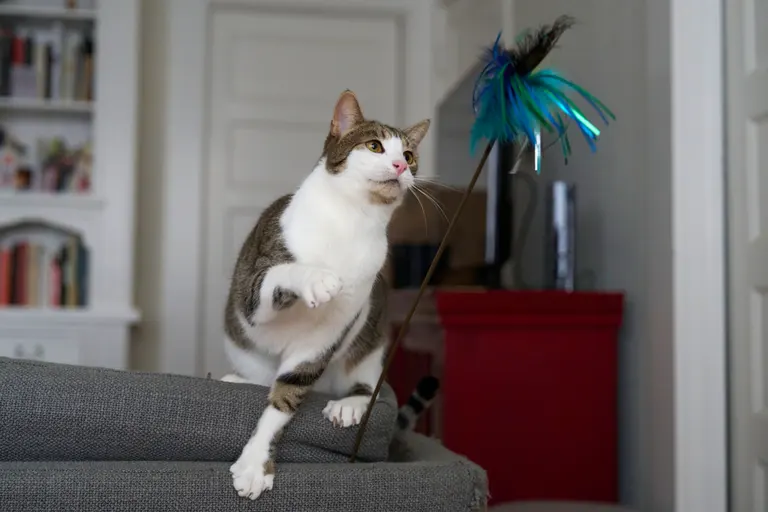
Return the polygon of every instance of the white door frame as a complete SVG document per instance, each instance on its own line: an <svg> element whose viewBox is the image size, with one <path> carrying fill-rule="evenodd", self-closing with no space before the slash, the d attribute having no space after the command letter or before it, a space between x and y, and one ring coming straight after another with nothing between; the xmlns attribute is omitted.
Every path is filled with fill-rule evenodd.
<svg viewBox="0 0 768 512"><path fill-rule="evenodd" d="M431 87L432 73L431 0L169 0L167 46L168 74L164 133L165 137L164 169L162 222L163 244L161 272L159 371L191 375L198 374L200 365L202 322L203 238L202 234L204 209L202 187L208 140L207 127L207 63L210 7L214 5L239 5L250 4L274 9L301 8L331 12L339 10L362 12L377 12L401 17L406 25L406 75L404 95L406 118L414 122L434 115ZM422 153L427 155L425 174L433 174L434 148L433 137L426 137ZM329 116L333 107L329 103Z"/></svg>
<svg viewBox="0 0 768 512"><path fill-rule="evenodd" d="M671 0L670 30L672 215L673 301L674 414L675 512L726 512L728 508L726 306L725 167L724 64L723 60L724 22L722 0Z"/></svg>

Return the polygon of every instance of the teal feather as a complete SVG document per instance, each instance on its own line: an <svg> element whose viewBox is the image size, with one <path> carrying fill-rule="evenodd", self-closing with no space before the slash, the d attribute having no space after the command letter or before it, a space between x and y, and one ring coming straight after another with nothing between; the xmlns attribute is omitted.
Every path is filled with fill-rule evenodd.
<svg viewBox="0 0 768 512"><path fill-rule="evenodd" d="M475 118L470 135L470 150L474 151L481 140L506 142L529 143L540 155L541 149L541 131L557 135L566 162L572 150L568 134L569 127L575 124L593 151L597 149L596 142L601 132L571 99L570 95L581 96L606 125L615 118L611 110L593 95L577 84L567 79L552 69L536 69L552 49L563 32L574 23L570 17L562 16L551 26L544 26L536 32L526 31L518 37L516 47L512 49L503 49L500 32L493 45L486 52L487 61L476 82L473 94L473 104Z"/></svg>

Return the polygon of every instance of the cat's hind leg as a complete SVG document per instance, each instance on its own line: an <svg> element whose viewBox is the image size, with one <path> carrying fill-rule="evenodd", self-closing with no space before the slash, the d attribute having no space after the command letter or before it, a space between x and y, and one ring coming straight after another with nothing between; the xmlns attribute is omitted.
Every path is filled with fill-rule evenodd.
<svg viewBox="0 0 768 512"><path fill-rule="evenodd" d="M343 398L335 400L330 400L323 411L323 415L336 426L347 427L358 425L361 421L369 404L370 398L382 371L385 346L383 344L370 352L356 364L352 365L353 361L348 360L344 368L340 368L341 373L337 381L343 390Z"/></svg>
<svg viewBox="0 0 768 512"><path fill-rule="evenodd" d="M255 348L243 348L227 337L224 344L225 352L234 372L221 379L228 382L254 384L268 387L272 386L279 368L280 362L277 357L262 353Z"/></svg>

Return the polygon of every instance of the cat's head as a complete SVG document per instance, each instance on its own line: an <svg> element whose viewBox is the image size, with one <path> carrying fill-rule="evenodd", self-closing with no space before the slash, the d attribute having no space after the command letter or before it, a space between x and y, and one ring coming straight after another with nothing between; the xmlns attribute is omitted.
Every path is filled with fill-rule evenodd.
<svg viewBox="0 0 768 512"><path fill-rule="evenodd" d="M336 104L329 132L324 145L325 169L345 191L373 204L386 205L398 204L413 184L419 165L418 147L430 127L430 120L426 119L404 129L397 129L373 120L365 119L359 104L353 92L348 90L342 93Z"/></svg>

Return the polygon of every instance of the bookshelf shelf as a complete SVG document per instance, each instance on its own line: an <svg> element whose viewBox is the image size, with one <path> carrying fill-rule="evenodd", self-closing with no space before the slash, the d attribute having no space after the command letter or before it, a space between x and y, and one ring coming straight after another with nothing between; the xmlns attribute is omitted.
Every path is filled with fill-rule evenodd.
<svg viewBox="0 0 768 512"><path fill-rule="evenodd" d="M22 19L58 20L65 21L95 21L97 17L96 11L91 9L72 9L52 7L17 5L0 5L0 17Z"/></svg>
<svg viewBox="0 0 768 512"><path fill-rule="evenodd" d="M91 210L98 210L104 207L105 202L102 197L90 194L56 193L16 191L8 192L4 191L0 193L0 206L4 208L15 207L33 207L37 208Z"/></svg>
<svg viewBox="0 0 768 512"><path fill-rule="evenodd" d="M93 102L88 101L64 100L51 100L32 98L22 98L0 97L0 112L7 111L34 113L39 113L89 115L93 113L94 107Z"/></svg>
<svg viewBox="0 0 768 512"><path fill-rule="evenodd" d="M42 322L59 325L63 324L98 323L133 322L139 319L139 314L135 309L115 310L103 310L88 308L67 309L63 308L38 308L10 306L0 308L0 325L5 325L17 324L24 325L30 322Z"/></svg>

